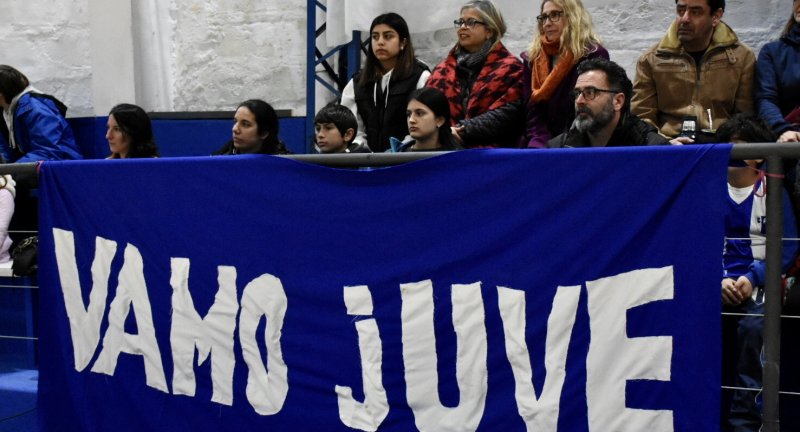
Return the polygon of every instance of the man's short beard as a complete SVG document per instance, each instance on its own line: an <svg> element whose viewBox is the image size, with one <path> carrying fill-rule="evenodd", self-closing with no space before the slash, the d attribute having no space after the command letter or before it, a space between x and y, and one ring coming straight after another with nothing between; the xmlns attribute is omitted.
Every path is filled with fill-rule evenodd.
<svg viewBox="0 0 800 432"><path fill-rule="evenodd" d="M576 117L573 123L575 129L582 133L595 133L607 126L614 118L613 100L609 99L608 103L597 113L592 113L588 107L584 107L576 109ZM586 116L581 116L580 113L586 113Z"/></svg>

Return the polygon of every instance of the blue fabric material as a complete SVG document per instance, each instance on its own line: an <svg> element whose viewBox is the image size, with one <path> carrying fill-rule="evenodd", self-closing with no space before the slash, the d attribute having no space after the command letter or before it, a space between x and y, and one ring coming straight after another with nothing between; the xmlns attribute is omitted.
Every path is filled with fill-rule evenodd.
<svg viewBox="0 0 800 432"><path fill-rule="evenodd" d="M410 147L416 142L413 140L407 142L404 142L399 139L394 137L390 137L389 141L390 147L386 152L394 153L398 153L408 151L409 147Z"/></svg>
<svg viewBox="0 0 800 432"><path fill-rule="evenodd" d="M0 153L5 161L8 161L8 150L9 144L5 137L1 132L0 134Z"/></svg>
<svg viewBox="0 0 800 432"><path fill-rule="evenodd" d="M53 102L47 99L33 97L28 93L19 98L14 121L14 131L16 139L16 144L22 155L18 157L13 150L8 147L9 143L1 143L4 157L10 162L28 162L62 160L82 159L70 127Z"/></svg>
<svg viewBox="0 0 800 432"><path fill-rule="evenodd" d="M759 116L765 119L775 133L779 134L788 130L798 130L797 126L791 124L784 120L785 116L794 109L800 107L800 56L800 25L795 25L787 36L764 45L759 53L756 65L756 78L755 97Z"/></svg>
<svg viewBox="0 0 800 432"><path fill-rule="evenodd" d="M207 156L219 148L227 141L231 139L231 119L168 119L156 118L151 120L154 135L161 157L176 157ZM109 156L110 152L108 143L105 137L107 117L72 117L68 120L84 159L103 159ZM307 153L310 137L306 137L305 126L305 118L293 117L280 117L279 122L280 138L285 142L288 149L296 154ZM4 140L0 134L0 141Z"/></svg>
<svg viewBox="0 0 800 432"><path fill-rule="evenodd" d="M672 348L670 382L627 381L627 408L673 411L675 431L714 430L719 408L720 306L718 290L707 289L719 285L726 170L730 145L646 148L546 150L477 150L458 152L396 167L366 171L329 169L271 156L246 155L235 158L165 158L152 160L45 162L41 169L40 254L41 311L39 413L45 430L182 430L207 431L280 430L349 430L339 421L335 385L352 386L356 400L363 401L358 337L353 324L367 318L348 315L343 300L343 286L368 285L383 346L383 379L390 410L379 430L414 430L414 414L408 403L403 354L400 284L432 280L437 363L429 366L438 373L441 404L452 407L460 403L455 369L457 346L453 325L452 285L480 282L487 337L488 391L478 430L526 430L516 407L513 374L507 357L498 301L498 286L526 291L526 334L537 392L545 384L544 354L548 318L558 286L581 286L566 363L566 378L560 400L559 430L588 431L587 356L592 336L585 283L642 269L671 268L674 275L673 299L646 303L618 315L627 318L626 337L669 336ZM274 415L258 415L249 404L245 388L248 373L237 331L232 407L212 402L209 361L195 367L198 393L192 397L164 393L146 385L142 355L121 353L113 376L90 371L103 347L101 342L87 368L77 371L73 359L73 346L55 250L54 228L72 232L84 306L89 302L97 237L115 241L118 249L110 264L109 291L100 332L102 338L108 327L108 308L116 294L125 246L135 246L144 260L143 272L166 380L172 390L170 258L190 258L189 289L201 317L215 300L218 266L235 266L238 297L247 284L264 273L279 278L289 300L280 343L288 371L289 390L283 407ZM141 311L134 310L127 316L125 332L136 335ZM263 339L264 321L256 333Z"/></svg>

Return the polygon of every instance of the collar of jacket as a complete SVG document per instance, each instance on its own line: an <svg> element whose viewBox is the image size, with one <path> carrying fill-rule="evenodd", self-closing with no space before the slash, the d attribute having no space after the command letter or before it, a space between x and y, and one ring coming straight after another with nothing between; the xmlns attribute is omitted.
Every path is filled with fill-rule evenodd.
<svg viewBox="0 0 800 432"><path fill-rule="evenodd" d="M738 38L735 32L724 22L720 21L719 25L716 26L712 35L712 39L710 44L706 51L709 52L717 48L722 48L729 47L738 43ZM658 51L665 51L673 53L679 53L683 51L683 47L677 35L677 21L673 21L665 36L660 42L658 47Z"/></svg>
<svg viewBox="0 0 800 432"><path fill-rule="evenodd" d="M631 119L631 114L622 113L620 118L605 147L613 147L621 145L647 145L642 135L642 143L633 143L623 142L623 138L628 138L632 129L639 125ZM585 147L592 147L587 133L579 132L573 128L570 128L566 135L563 143L563 147L570 147L574 148ZM649 124L641 122L644 126ZM651 126L654 132L656 128Z"/></svg>
<svg viewBox="0 0 800 432"><path fill-rule="evenodd" d="M787 35L782 37L781 40L791 45L800 46L800 24L796 23L789 31Z"/></svg>

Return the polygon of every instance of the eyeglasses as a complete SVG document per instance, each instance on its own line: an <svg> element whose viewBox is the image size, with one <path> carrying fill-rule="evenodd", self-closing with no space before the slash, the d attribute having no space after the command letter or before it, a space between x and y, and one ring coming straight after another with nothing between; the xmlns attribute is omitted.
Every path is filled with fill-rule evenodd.
<svg viewBox="0 0 800 432"><path fill-rule="evenodd" d="M543 14L536 17L536 19L540 25L545 25L547 18L553 23L559 22L564 13L563 11L554 11L547 14Z"/></svg>
<svg viewBox="0 0 800 432"><path fill-rule="evenodd" d="M482 21L477 20L473 18L469 18L465 20L463 19L458 19L453 21L454 26L457 30L458 29L465 25L469 28L473 28L476 24L486 25L486 23Z"/></svg>
<svg viewBox="0 0 800 432"><path fill-rule="evenodd" d="M573 89L570 93L571 97L575 100L582 94L584 98L588 101L594 100L599 92L612 93L619 93L622 91L611 89L600 89L590 86L582 89L578 88Z"/></svg>

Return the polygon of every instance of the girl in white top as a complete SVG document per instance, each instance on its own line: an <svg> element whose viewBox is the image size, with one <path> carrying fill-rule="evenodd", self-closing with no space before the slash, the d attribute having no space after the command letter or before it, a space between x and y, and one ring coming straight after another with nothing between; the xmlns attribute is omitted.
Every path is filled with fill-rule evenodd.
<svg viewBox="0 0 800 432"><path fill-rule="evenodd" d="M407 24L401 16L395 13L386 13L375 18L370 27L370 40L364 67L356 74L343 91L341 103L353 112L358 122L358 131L354 143L367 144L373 152L383 152L389 148L389 141L391 137L401 138L406 136L406 120L405 113L409 95L413 91L424 86L430 74L427 66L416 59Z"/></svg>

